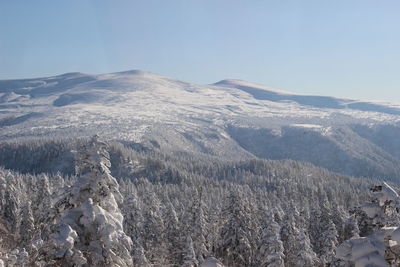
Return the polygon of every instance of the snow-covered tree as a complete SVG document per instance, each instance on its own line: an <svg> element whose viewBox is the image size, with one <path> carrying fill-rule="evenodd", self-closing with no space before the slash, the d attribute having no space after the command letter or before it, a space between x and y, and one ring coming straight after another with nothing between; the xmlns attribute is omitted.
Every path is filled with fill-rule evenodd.
<svg viewBox="0 0 400 267"><path fill-rule="evenodd" d="M365 237L354 237L342 243L336 250L337 255L340 259L349 261L354 263L356 267L379 266L379 267L392 266L399 266L400 262L400 228L397 223L398 219L399 205L400 198L396 191L392 187L385 183L381 185L376 186L371 189L373 197L371 202L363 204L360 208L370 220L370 229L373 229L373 233ZM397 224L397 226L392 225Z"/></svg>
<svg viewBox="0 0 400 267"><path fill-rule="evenodd" d="M321 215L319 223L319 229L321 230L320 234L320 238L318 240L319 249L318 249L323 264L328 265L335 260L335 249L338 244L338 239L337 241L338 233L336 227L331 218L331 213L328 202L326 198L321 205Z"/></svg>
<svg viewBox="0 0 400 267"><path fill-rule="evenodd" d="M177 214L174 207L170 201L167 202L164 214L165 230L165 241L167 245L169 262L176 263L181 262L182 258L182 249L181 238L182 234L180 231L180 226ZM189 222L184 222L187 223Z"/></svg>
<svg viewBox="0 0 400 267"><path fill-rule="evenodd" d="M6 190L4 195L2 208L1 213L2 211L2 217L7 223L10 230L15 233L17 229L18 224L17 223L19 215L19 210L20 200L19 202L17 191L13 184L9 184L7 190Z"/></svg>
<svg viewBox="0 0 400 267"><path fill-rule="evenodd" d="M345 211L345 209L340 205L331 205L331 217L332 221L335 225L336 229L338 233L337 238L338 243L342 243L345 239L344 238L347 224L349 216L349 213ZM335 202L337 201L336 199Z"/></svg>
<svg viewBox="0 0 400 267"><path fill-rule="evenodd" d="M232 191L229 196L227 205L224 211L224 216L226 217L226 221L221 230L220 236L221 240L220 250L219 254L228 266L247 266L251 264L253 251L249 236L251 232L248 226L248 224L251 218L247 208L243 203L237 192Z"/></svg>
<svg viewBox="0 0 400 267"><path fill-rule="evenodd" d="M360 231L359 229L357 220L355 216L353 215L347 219L345 223L344 234L344 240L347 240L353 238L358 238L359 236Z"/></svg>
<svg viewBox="0 0 400 267"><path fill-rule="evenodd" d="M98 140L98 136L94 136L79 152L77 159L77 179L74 185L68 189L63 198L55 204L56 213L50 234L46 241L46 245L42 247L42 254L48 262L65 266L81 266L85 264L92 266L132 266L132 259L130 254L132 241L123 231L123 217L116 202L122 202L122 197L118 189L118 183L111 175L109 170L110 164L106 144Z"/></svg>
<svg viewBox="0 0 400 267"><path fill-rule="evenodd" d="M288 265L291 266L297 266L302 267L311 266L309 267L315 266L319 266L320 262L317 257L317 256L311 247L311 243L309 238L303 229L298 232L297 234L296 230L294 231L296 238L294 247L298 248L296 252L295 250L294 257L296 260L293 265Z"/></svg>
<svg viewBox="0 0 400 267"><path fill-rule="evenodd" d="M2 266L11 267L21 267L30 266L29 263L29 255L25 248L19 249L17 248L2 256L0 260L0 267L2 263L4 265ZM0 255L1 257L1 252Z"/></svg>
<svg viewBox="0 0 400 267"><path fill-rule="evenodd" d="M19 242L21 246L27 249L29 249L35 233L35 227L34 220L31 208L31 204L28 200L23 207L21 211L19 227Z"/></svg>
<svg viewBox="0 0 400 267"><path fill-rule="evenodd" d="M320 263L315 252L313 251L309 237L306 232L306 228L300 228L296 225L296 221L302 221L298 212L296 208L291 207L289 213L285 215L282 221L281 232L281 238L283 242L284 246L285 262L285 266L294 266L298 267L313 266L318 266Z"/></svg>
<svg viewBox="0 0 400 267"><path fill-rule="evenodd" d="M133 256L134 266L141 267L147 267L151 266L145 255L145 253L142 245L140 244L142 243L140 239L137 239L133 241Z"/></svg>
<svg viewBox="0 0 400 267"><path fill-rule="evenodd" d="M32 207L34 217L37 221L39 223L46 223L46 221L49 216L49 214L51 206L52 198L51 194L49 181L48 176L43 174L38 177L37 182L37 186L36 184L37 191L35 196L33 200Z"/></svg>
<svg viewBox="0 0 400 267"><path fill-rule="evenodd" d="M328 220L325 225L323 225L324 230L321 234L322 238L321 245L321 259L324 264L328 265L335 260L335 249L338 244L337 237L337 231L334 223L330 220Z"/></svg>
<svg viewBox="0 0 400 267"><path fill-rule="evenodd" d="M183 253L184 258L183 259L183 267L194 267L198 266L198 262L196 258L195 251L194 251L192 238L189 235L186 240L186 245L185 249Z"/></svg>
<svg viewBox="0 0 400 267"><path fill-rule="evenodd" d="M271 216L263 230L262 235L261 244L258 251L258 258L259 266L268 267L284 267L284 250L283 243L280 238L280 226L274 220L273 216Z"/></svg>
<svg viewBox="0 0 400 267"><path fill-rule="evenodd" d="M138 239L142 239L144 230L144 219L142 213L142 205L137 196L135 192L130 192L125 196L123 205L124 221L124 230L127 235L133 240Z"/></svg>
<svg viewBox="0 0 400 267"><path fill-rule="evenodd" d="M143 227L143 247L144 247L147 259L152 263L162 262L166 256L166 246L164 242L164 236L165 230L161 212L161 203L157 196L156 196L154 192L149 192L144 198L145 205L143 209L144 226Z"/></svg>
<svg viewBox="0 0 400 267"><path fill-rule="evenodd" d="M184 220L184 223L187 227L187 233L192 237L195 253L197 258L200 263L203 262L206 257L209 256L208 243L206 238L207 234L208 223L206 222L205 213L204 209L205 209L202 197L203 192L202 187L199 192L196 190L193 198L193 202L191 204Z"/></svg>

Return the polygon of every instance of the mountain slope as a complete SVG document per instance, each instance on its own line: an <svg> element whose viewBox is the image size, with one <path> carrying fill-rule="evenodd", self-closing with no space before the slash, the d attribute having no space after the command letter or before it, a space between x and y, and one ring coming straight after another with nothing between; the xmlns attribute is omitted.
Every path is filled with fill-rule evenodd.
<svg viewBox="0 0 400 267"><path fill-rule="evenodd" d="M324 96L306 95L295 94L280 90L279 90L264 86L239 80L224 80L214 84L218 86L223 86L231 88L236 88L245 92L251 95L256 99L277 102L282 102L286 101L290 102L294 102L300 105L317 108L340 109L348 109L372 112L378 112L396 115L400 115L400 111L399 107L393 107L387 104L367 102Z"/></svg>
<svg viewBox="0 0 400 267"><path fill-rule="evenodd" d="M353 175L398 179L400 171L399 143L396 137L400 130L400 104L361 101L322 96L300 95L240 80L224 80L211 85L201 85L179 81L161 75L140 71L128 71L101 75L73 73L44 78L0 81L0 140L6 141L30 138L85 136L98 133L107 138L142 144L146 147L170 153L198 153L230 159L244 159L258 157L277 159L292 159L309 162L336 172Z"/></svg>

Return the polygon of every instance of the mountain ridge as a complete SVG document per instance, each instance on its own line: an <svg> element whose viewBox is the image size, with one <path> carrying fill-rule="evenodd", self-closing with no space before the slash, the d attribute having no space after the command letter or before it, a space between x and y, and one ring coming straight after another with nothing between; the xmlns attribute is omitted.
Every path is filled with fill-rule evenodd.
<svg viewBox="0 0 400 267"><path fill-rule="evenodd" d="M165 76L138 70L95 75L79 73L70 73L44 78L0 81L0 141L29 139L49 136L61 138L87 136L100 132L105 138L142 143L146 146L170 153L196 153L230 159L247 159L253 157L273 159L293 159L312 163L339 173L361 176L388 177L396 180L400 175L400 156L395 152L400 146L395 137L400 131L400 107L395 104L380 103L324 96L301 95L237 79L226 79L211 85L203 85L176 80Z"/></svg>

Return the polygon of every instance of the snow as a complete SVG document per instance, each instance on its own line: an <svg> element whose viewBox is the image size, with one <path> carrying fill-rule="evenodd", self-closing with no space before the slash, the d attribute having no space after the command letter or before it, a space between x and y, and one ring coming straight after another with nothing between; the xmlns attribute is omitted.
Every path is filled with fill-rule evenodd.
<svg viewBox="0 0 400 267"><path fill-rule="evenodd" d="M89 144L82 147L77 154L77 169L78 178L72 187L68 188L64 198L58 201L56 205L59 213L56 220L56 231L51 234L49 247L57 250L51 255L56 255L57 259L75 262L75 266L80 266L87 261L86 257L90 257L90 262L95 265L110 264L114 266L127 266L133 263L129 253L133 242L123 231L123 217L118 207L116 199L122 200L122 196L118 190L119 186L115 178L111 176L108 167L110 167L109 155L106 149L107 144L98 140L98 136L93 136ZM63 203L70 203L66 207Z"/></svg>
<svg viewBox="0 0 400 267"><path fill-rule="evenodd" d="M319 129L323 127L321 125L311 124L291 124L292 127L308 128L313 129Z"/></svg>
<svg viewBox="0 0 400 267"><path fill-rule="evenodd" d="M59 249L55 252L56 257L60 258L64 256L69 250L73 249L74 245L74 243L78 241L78 236L75 230L74 230L67 224L62 224L58 226L58 231L52 235L52 241L54 246L58 248Z"/></svg>
<svg viewBox="0 0 400 267"><path fill-rule="evenodd" d="M201 262L200 267L224 267L224 265L219 261L215 258L213 257L211 257L207 259L202 263Z"/></svg>
<svg viewBox="0 0 400 267"><path fill-rule="evenodd" d="M346 104L354 101L328 97L299 95L244 81L230 80L212 85L202 85L179 81L156 74L140 71L128 71L128 72L94 75L75 73L45 78L10 81L0 81L0 94L9 94L11 98L4 97L4 102L0 104L0 141L19 141L30 138L39 139L50 136L54 138L86 137L99 133L106 139L118 140L141 143L146 147L175 152L200 153L231 160L239 160L252 158L256 156L274 159L291 159L305 161L332 171L350 175L368 176L367 171L381 177L393 177L397 163L388 148L392 139L388 141L389 145L379 146L375 143L352 131L354 125L380 125L385 124L394 125L400 121L400 109L392 105L372 103L380 107L372 106L349 108ZM249 129L248 135L233 136L231 129ZM265 137L255 140L254 135L262 136L267 133ZM342 128L346 128L347 132L341 133ZM303 149L304 144L312 149ZM25 97L16 97L17 94ZM293 141L292 145L285 146Z"/></svg>
<svg viewBox="0 0 400 267"><path fill-rule="evenodd" d="M69 249L73 248L74 244L74 243L78 238L77 232L73 230L70 226L65 224L61 224L58 231L59 234L54 238L54 242L56 242L57 246L67 248L65 249Z"/></svg>
<svg viewBox="0 0 400 267"><path fill-rule="evenodd" d="M391 235L391 240L395 241L396 242L398 243L396 244L400 244L400 227L399 227L393 231Z"/></svg>
<svg viewBox="0 0 400 267"><path fill-rule="evenodd" d="M375 195L379 200L379 202L381 206L387 201L392 201L397 202L399 198L399 196L395 190L389 185L385 182L384 181L382 185L382 189L380 192L376 192Z"/></svg>
<svg viewBox="0 0 400 267"><path fill-rule="evenodd" d="M356 267L369 267L373 266L378 267L382 267L389 266L385 259L385 243L384 239L392 234L392 232L397 228L391 227L383 228L378 231L371 236L351 239L346 241L342 244L336 249L336 256L342 259L347 260L354 262Z"/></svg>
<svg viewBox="0 0 400 267"><path fill-rule="evenodd" d="M376 203L366 203L361 206L361 209L366 213L368 217L373 218L379 215L380 215L381 211L381 206L380 206Z"/></svg>
<svg viewBox="0 0 400 267"><path fill-rule="evenodd" d="M0 81L0 92L3 96L0 106L0 121L11 116L24 116L35 112L41 116L19 121L14 125L0 128L1 139L8 139L20 136L39 136L51 133L57 135L76 133L76 129L101 129L104 136L138 141L157 125L168 125L175 129L185 131L199 131L205 123L218 132L224 132L222 127L232 121L238 123L238 118L261 118L265 121L269 118L296 119L302 127L318 127L319 123L311 122L323 120L327 123L340 123L334 118L338 114L345 116L352 122L368 120L381 123L385 121L389 123L400 121L400 111L399 106L382 103L369 103L373 106L345 108L345 103L354 103L354 100L342 100L328 97L299 95L273 88L239 80L225 80L213 85L200 85L179 81L156 74L140 71L128 71L126 72L98 75L90 75L79 73L73 73L52 77L26 80ZM271 99L263 99L241 89L244 87L290 98L290 102ZM261 125L257 122L246 119L240 123ZM331 106L330 102L337 103L337 106Z"/></svg>
<svg viewBox="0 0 400 267"><path fill-rule="evenodd" d="M384 181L381 185L371 188L373 198L372 202L362 205L361 209L366 213L368 217L373 218L372 224L375 228L374 233L366 237L353 238L342 243L336 250L337 257L346 260L354 262L356 267L363 267L374 266L379 267L390 266L385 259L388 255L386 255L389 247L391 253L393 248L397 247L400 243L400 227L398 227L388 226L393 224L390 212L393 208L397 209L399 197L396 191ZM394 223L397 226L398 222Z"/></svg>

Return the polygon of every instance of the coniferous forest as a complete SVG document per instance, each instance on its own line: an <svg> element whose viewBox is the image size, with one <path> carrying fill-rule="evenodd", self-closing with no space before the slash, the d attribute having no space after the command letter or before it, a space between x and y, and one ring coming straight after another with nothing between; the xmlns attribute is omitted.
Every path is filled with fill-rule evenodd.
<svg viewBox="0 0 400 267"><path fill-rule="evenodd" d="M309 164L292 161L275 161L258 159L242 161L223 161L215 158L175 154L163 154L140 147L113 141L106 142L95 136L91 138L45 141L5 142L0 145L1 163L4 167L0 171L0 209L1 263L5 266L352 266L356 260L343 251L343 257L338 257L337 249L340 245L369 236L382 227L396 225L398 218L394 200L386 198L383 204L374 200L374 194L382 193L382 186L370 194L369 189L379 185L379 181L337 175ZM391 262L395 264L397 259L392 252ZM381 209L379 216L370 212ZM388 206L394 207L389 215ZM396 188L385 184L390 189Z"/></svg>

